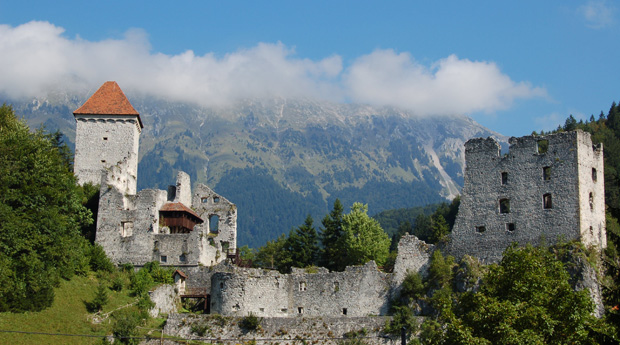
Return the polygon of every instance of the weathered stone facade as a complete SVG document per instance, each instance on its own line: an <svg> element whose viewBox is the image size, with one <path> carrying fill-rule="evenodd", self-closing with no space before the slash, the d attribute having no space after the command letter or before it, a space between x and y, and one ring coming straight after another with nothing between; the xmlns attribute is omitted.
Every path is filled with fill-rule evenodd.
<svg viewBox="0 0 620 345"><path fill-rule="evenodd" d="M277 317L304 316L310 317L327 316L355 317L373 315L386 315L388 309L391 275L379 271L375 263L371 261L365 265L347 267L344 272L330 272L326 269L320 267L316 273L309 273L303 269L294 269L291 274L281 274L276 271L256 269L238 269L233 272L218 272L211 277L211 311L225 316L244 316L250 313L263 317Z"/></svg>
<svg viewBox="0 0 620 345"><path fill-rule="evenodd" d="M510 148L507 154L501 156L499 143L492 138L469 140L466 144L466 159L465 182L461 196L461 203L448 247L449 253L459 258L466 254L477 257L485 262L497 262L501 257L503 250L513 242L523 245L527 243L538 244L545 240L548 245L560 240L579 240L588 246L606 247L603 150L601 146L593 147L590 134L579 130L543 136L528 136L510 139Z"/></svg>
<svg viewBox="0 0 620 345"><path fill-rule="evenodd" d="M150 261L159 261L164 265L182 266L213 265L225 259L228 252L236 250L236 206L204 185L198 185L192 195L190 176L183 172L178 172L176 185L170 186L167 191L148 189L137 192L137 176L139 137L143 126L140 117L115 82L106 82L85 104L74 112L76 120L76 146L74 171L80 183L89 182L100 185L100 198L97 223L96 242L100 244L113 262L140 265ZM171 213L170 220L176 226L167 226L165 217Z"/></svg>

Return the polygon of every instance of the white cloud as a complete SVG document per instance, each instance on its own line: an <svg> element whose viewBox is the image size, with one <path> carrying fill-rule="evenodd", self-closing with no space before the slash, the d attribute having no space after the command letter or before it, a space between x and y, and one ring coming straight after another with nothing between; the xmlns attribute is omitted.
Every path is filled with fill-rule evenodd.
<svg viewBox="0 0 620 345"><path fill-rule="evenodd" d="M588 0L586 4L578 8L578 12L586 21L588 26L592 28L602 28L607 27L613 24L615 11L615 7L611 5L605 0Z"/></svg>
<svg viewBox="0 0 620 345"><path fill-rule="evenodd" d="M398 106L412 110L417 114L469 113L479 111L489 112L509 108L515 100L545 96L545 90L522 82L516 82L501 72L495 63L460 59L453 55L427 66L418 63L407 53L398 54L391 50L379 50L358 58L349 67L343 67L342 57L335 55L317 61L298 57L293 50L281 43L260 43L253 47L237 51L218 57L210 53L200 56L189 50L177 55L169 55L153 52L146 32L139 29L129 30L122 39L111 39L100 41L88 41L78 37L71 39L63 36L64 29L47 22L34 21L15 27L0 24L0 88L0 92L14 98L44 96L49 89L60 87L68 91L81 92L85 97L106 80L116 80L123 89L181 101L190 101L205 105L219 104L241 98L268 97L276 96L289 98L302 97Z"/></svg>
<svg viewBox="0 0 620 345"><path fill-rule="evenodd" d="M475 62L452 55L435 63L429 68L414 61L408 53L396 53L391 50L378 50L370 54L358 58L346 73L344 84L352 100L377 104L387 104L415 110L420 115L467 113L479 111L491 112L509 108L515 99L538 97L545 97L545 89L535 88L524 82L516 83L500 71L496 64L488 62Z"/></svg>

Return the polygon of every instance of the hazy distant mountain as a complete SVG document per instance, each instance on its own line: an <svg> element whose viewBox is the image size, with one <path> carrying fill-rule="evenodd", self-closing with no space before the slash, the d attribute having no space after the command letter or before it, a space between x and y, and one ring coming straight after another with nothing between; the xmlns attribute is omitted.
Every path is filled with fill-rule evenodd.
<svg viewBox="0 0 620 345"><path fill-rule="evenodd" d="M394 108L300 100L273 99L244 101L230 106L206 108L183 103L135 97L128 93L131 103L140 113L145 127L141 138L138 188L164 188L173 182L178 168L189 173L193 182L204 182L238 205L239 245L258 246L302 223L307 213L315 216L316 226L338 197L347 208L355 201L368 203L371 215L387 209L410 207L442 201L457 195L463 182L464 142L470 138L494 135L503 138L464 116L427 117L417 118L412 113ZM73 141L75 126L72 113L85 99L60 95L46 100L35 100L28 102L12 102L17 113L23 115L33 127L43 123L50 130L59 129Z"/></svg>

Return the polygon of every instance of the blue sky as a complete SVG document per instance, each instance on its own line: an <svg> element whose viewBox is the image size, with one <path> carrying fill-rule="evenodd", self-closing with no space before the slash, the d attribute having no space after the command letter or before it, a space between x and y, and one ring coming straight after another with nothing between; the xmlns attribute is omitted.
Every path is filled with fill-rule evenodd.
<svg viewBox="0 0 620 345"><path fill-rule="evenodd" d="M49 89L60 85L67 89L92 91L106 80L116 80L127 93L138 92L207 105L224 103L236 98L269 96L323 98L333 101L391 105L409 109L420 116L432 116L450 113L465 114L493 130L509 136L525 135L535 130L556 128L570 114L582 119L608 110L612 101L619 101L620 59L620 2L610 0L505 2L501 1L282 1L0 1L0 92L13 97L42 97Z"/></svg>

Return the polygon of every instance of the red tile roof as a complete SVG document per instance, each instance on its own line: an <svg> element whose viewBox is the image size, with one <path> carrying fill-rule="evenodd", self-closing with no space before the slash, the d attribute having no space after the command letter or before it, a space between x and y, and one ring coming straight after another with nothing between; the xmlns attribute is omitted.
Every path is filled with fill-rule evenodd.
<svg viewBox="0 0 620 345"><path fill-rule="evenodd" d="M164 204L160 210L160 212L162 211L166 212L167 211L178 211L190 213L191 215L195 217L202 222L204 221L199 217L200 216L191 209L187 207L183 204L179 202L175 203L168 203Z"/></svg>
<svg viewBox="0 0 620 345"><path fill-rule="evenodd" d="M177 269L173 274L173 278L175 274L179 274L182 277L186 279L187 279L188 276L183 272Z"/></svg>
<svg viewBox="0 0 620 345"><path fill-rule="evenodd" d="M110 115L137 115L142 129L143 127L139 114L130 103L125 95L116 82L112 81L108 81L103 84L83 105L73 112L74 115L89 115L93 114Z"/></svg>

